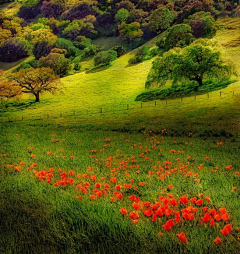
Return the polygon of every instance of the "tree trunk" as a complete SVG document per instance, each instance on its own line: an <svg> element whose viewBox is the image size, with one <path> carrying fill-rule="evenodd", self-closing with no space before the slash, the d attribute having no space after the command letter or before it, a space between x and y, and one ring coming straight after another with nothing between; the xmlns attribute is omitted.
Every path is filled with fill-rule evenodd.
<svg viewBox="0 0 240 254"><path fill-rule="evenodd" d="M39 97L40 93L33 94L35 95L35 102L39 102L40 101Z"/></svg>
<svg viewBox="0 0 240 254"><path fill-rule="evenodd" d="M203 85L203 81L201 77L197 77L192 80L199 82L198 83L198 87L197 85L194 90L197 91L199 87Z"/></svg>

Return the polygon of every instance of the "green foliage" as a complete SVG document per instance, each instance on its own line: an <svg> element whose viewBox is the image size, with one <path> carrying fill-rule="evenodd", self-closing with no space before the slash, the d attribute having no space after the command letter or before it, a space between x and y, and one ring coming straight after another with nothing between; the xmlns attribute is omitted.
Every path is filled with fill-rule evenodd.
<svg viewBox="0 0 240 254"><path fill-rule="evenodd" d="M96 55L100 50L101 49L97 46L93 44L91 44L85 48L84 49L82 55L82 57L90 57Z"/></svg>
<svg viewBox="0 0 240 254"><path fill-rule="evenodd" d="M165 40L165 46L166 50L168 50L175 47L183 47L189 45L192 41L193 43L194 37L190 26L185 24L177 24L179 25L175 25L170 28Z"/></svg>
<svg viewBox="0 0 240 254"><path fill-rule="evenodd" d="M27 41L23 39L17 38L12 38L4 43L1 47L0 45L0 61L7 62L13 62L23 58L29 55L29 45Z"/></svg>
<svg viewBox="0 0 240 254"><path fill-rule="evenodd" d="M124 22L128 19L129 15L129 11L123 8L122 8L119 10L118 11L115 16L115 21L118 23L120 23Z"/></svg>
<svg viewBox="0 0 240 254"><path fill-rule="evenodd" d="M39 67L39 63L38 60L34 59L31 60L26 63L30 65L30 66L34 68L38 68Z"/></svg>
<svg viewBox="0 0 240 254"><path fill-rule="evenodd" d="M90 22L85 22L82 20L73 20L62 32L62 36L73 41L79 36L85 36L91 38L95 38L97 34L97 31L94 30L94 25Z"/></svg>
<svg viewBox="0 0 240 254"><path fill-rule="evenodd" d="M162 37L156 42L156 46L157 45L159 49L164 49L165 47L165 42L166 38L164 36L162 39Z"/></svg>
<svg viewBox="0 0 240 254"><path fill-rule="evenodd" d="M198 12L188 17L188 19L184 21L191 26L193 33L193 34L196 38L203 37L211 37L215 35L217 29L215 23L214 17L208 12L200 11L202 12Z"/></svg>
<svg viewBox="0 0 240 254"><path fill-rule="evenodd" d="M171 50L163 55L163 57L156 59L153 63L152 68L148 76L145 86L148 88L157 84L161 86L165 84L167 80L173 80L173 85L179 82L183 83L187 80L194 81L197 83L194 90L198 90L203 84L203 80L229 80L233 73L233 67L230 65L224 63L221 56L219 51L206 44L207 43L203 40L198 41L188 46L183 49L178 48Z"/></svg>
<svg viewBox="0 0 240 254"><path fill-rule="evenodd" d="M70 60L66 58L65 57L63 54L53 53L51 53L45 57L41 57L39 61L39 66L42 67L47 67L52 69L55 73L61 77L62 77L67 74L68 69L69 71L70 65Z"/></svg>
<svg viewBox="0 0 240 254"><path fill-rule="evenodd" d="M116 59L117 59L117 52L113 50L110 50L106 51L102 51L98 53L97 54L94 58L94 65L97 66L106 66L110 64L110 63Z"/></svg>
<svg viewBox="0 0 240 254"><path fill-rule="evenodd" d="M38 42L34 45L33 50L33 54L37 60L41 58L42 56L46 56L50 53L52 48L53 48L53 44L52 46L49 42L45 41L40 41L42 42Z"/></svg>
<svg viewBox="0 0 240 254"><path fill-rule="evenodd" d="M143 33L143 32L140 27L140 24L137 22L133 22L129 24L126 24L124 21L122 24L118 26L119 32L119 36L122 40L126 40L129 43L133 43L134 41L135 40L142 37Z"/></svg>
<svg viewBox="0 0 240 254"><path fill-rule="evenodd" d="M117 52L117 57L118 57L122 56L125 52L126 51L124 47L122 46L115 46L110 49L113 50Z"/></svg>
<svg viewBox="0 0 240 254"><path fill-rule="evenodd" d="M156 33L160 33L168 29L171 25L174 19L174 15L169 9L165 8L161 8L154 10L150 16L149 17L149 26L150 30Z"/></svg>
<svg viewBox="0 0 240 254"><path fill-rule="evenodd" d="M151 53L150 49L146 46L143 46L139 48L136 53L134 57L129 59L129 63L132 64L134 64L139 63L143 61L151 58Z"/></svg>
<svg viewBox="0 0 240 254"><path fill-rule="evenodd" d="M25 69L33 67L29 64L30 63L24 62L20 64L15 70L15 72L17 72L21 69Z"/></svg>
<svg viewBox="0 0 240 254"><path fill-rule="evenodd" d="M65 56L68 58L73 57L73 58L77 56L79 53L80 55L80 53L79 49L74 46L73 42L72 42L69 40L62 38L58 38L55 43L54 45L58 48L65 49L67 50L65 51L67 51Z"/></svg>
<svg viewBox="0 0 240 254"><path fill-rule="evenodd" d="M79 49L82 50L91 45L92 40L89 38L84 37L86 36L77 36L75 40L74 42L73 40L73 45Z"/></svg>
<svg viewBox="0 0 240 254"><path fill-rule="evenodd" d="M86 18L89 15L95 15L99 14L99 10L96 5L97 5L97 1L81 1L80 3L73 5L66 11L61 15L64 20L68 20L72 21L76 19L80 19L79 20Z"/></svg>

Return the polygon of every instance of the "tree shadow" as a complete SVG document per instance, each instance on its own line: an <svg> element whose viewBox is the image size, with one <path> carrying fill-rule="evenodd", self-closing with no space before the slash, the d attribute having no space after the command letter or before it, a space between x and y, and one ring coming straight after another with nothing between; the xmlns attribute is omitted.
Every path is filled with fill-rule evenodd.
<svg viewBox="0 0 240 254"><path fill-rule="evenodd" d="M103 66L101 67L97 67L90 70L86 70L85 73L85 74L94 73L100 72L105 70L109 68L109 66Z"/></svg>
<svg viewBox="0 0 240 254"><path fill-rule="evenodd" d="M26 60L26 58L24 58L17 61L13 62L0 62L0 69L7 71L8 70L17 66L22 63L22 62Z"/></svg>

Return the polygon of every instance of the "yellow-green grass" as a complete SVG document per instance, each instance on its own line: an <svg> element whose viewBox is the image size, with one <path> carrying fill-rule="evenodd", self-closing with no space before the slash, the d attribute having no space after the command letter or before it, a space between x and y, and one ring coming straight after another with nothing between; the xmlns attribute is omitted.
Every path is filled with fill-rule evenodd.
<svg viewBox="0 0 240 254"><path fill-rule="evenodd" d="M68 125L69 124L84 124L105 125L119 128L126 125L131 126L135 125L138 127L142 125L157 129L159 125L177 129L185 129L199 130L210 129L239 132L240 106L240 82L238 81L221 90L222 92L220 98L220 91L216 91L206 94L195 97L184 97L182 101L179 99L172 99L167 101L167 106L165 101L157 101L155 107L155 102L147 102L142 104L134 101L137 95L145 91L144 87L146 78L151 67L152 59L136 65L129 65L128 61L133 55L135 51L132 51L114 61L109 68L98 69L86 71L62 78L63 88L61 93L57 95L43 94L40 98L41 102L32 104L23 110L12 107L5 109L1 115L3 120L16 120L42 119L46 122ZM228 27L219 29L214 39L219 44L225 58L232 61L235 65L237 70L240 70L240 54L238 53L240 48L236 41L239 35L240 27L240 18L217 21L223 26ZM92 65L92 60L83 63L84 68L90 69ZM28 102L34 98L31 96L23 96L21 102ZM147 43L148 46L153 46L157 38Z"/></svg>

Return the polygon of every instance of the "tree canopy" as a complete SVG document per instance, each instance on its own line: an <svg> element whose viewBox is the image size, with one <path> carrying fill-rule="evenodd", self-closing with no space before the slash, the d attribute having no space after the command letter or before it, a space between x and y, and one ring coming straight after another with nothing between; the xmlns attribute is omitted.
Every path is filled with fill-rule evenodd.
<svg viewBox="0 0 240 254"><path fill-rule="evenodd" d="M152 13L149 17L149 26L150 30L156 33L159 33L164 31L169 28L172 23L174 19L174 15L169 9L165 8L162 7L162 8L157 9L154 11Z"/></svg>
<svg viewBox="0 0 240 254"><path fill-rule="evenodd" d="M178 48L173 49L163 55L163 57L156 59L153 63L152 68L148 76L146 84L146 89L157 84L160 85L164 85L167 80L173 80L173 85L178 82L182 83L188 81L194 82L195 90L198 90L204 83L204 81L213 79L215 78L219 80L228 79L232 76L233 72L233 66L224 62L219 51L208 44L203 40L197 41L186 47L182 49Z"/></svg>
<svg viewBox="0 0 240 254"><path fill-rule="evenodd" d="M11 79L15 82L14 85L16 85L20 88L22 93L30 93L34 95L35 97L35 102L39 102L40 100L40 94L46 91L53 93L58 89L61 83L58 76L56 75L52 69L43 67L44 68L35 68L37 69L32 68L22 69L12 76Z"/></svg>

